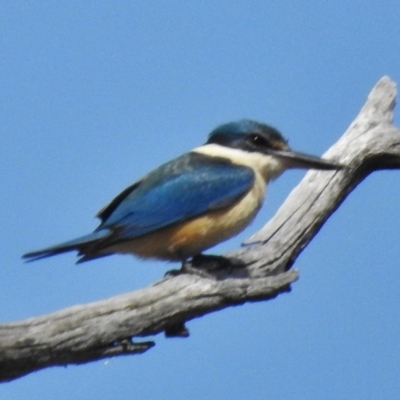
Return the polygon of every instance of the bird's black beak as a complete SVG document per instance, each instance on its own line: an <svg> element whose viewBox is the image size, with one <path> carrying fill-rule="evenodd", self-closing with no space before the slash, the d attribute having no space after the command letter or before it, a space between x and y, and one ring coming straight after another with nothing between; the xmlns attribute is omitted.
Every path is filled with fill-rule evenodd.
<svg viewBox="0 0 400 400"><path fill-rule="evenodd" d="M283 160L288 168L318 169L321 170L337 170L346 167L342 164L325 160L321 158L290 150L274 150L273 155Z"/></svg>

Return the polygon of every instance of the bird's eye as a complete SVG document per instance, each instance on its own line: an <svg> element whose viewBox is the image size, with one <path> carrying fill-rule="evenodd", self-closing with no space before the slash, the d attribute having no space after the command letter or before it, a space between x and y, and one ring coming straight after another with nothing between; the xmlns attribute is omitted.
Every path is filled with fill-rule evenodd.
<svg viewBox="0 0 400 400"><path fill-rule="evenodd" d="M253 145L258 146L268 146L268 142L265 139L265 138L258 134L253 134L249 135L249 140Z"/></svg>

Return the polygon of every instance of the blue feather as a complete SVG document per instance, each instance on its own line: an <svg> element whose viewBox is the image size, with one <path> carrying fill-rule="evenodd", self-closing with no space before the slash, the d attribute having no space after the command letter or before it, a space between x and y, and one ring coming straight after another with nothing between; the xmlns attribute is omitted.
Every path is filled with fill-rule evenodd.
<svg viewBox="0 0 400 400"><path fill-rule="evenodd" d="M78 249L78 250L84 246L87 247L94 243L98 243L103 239L109 237L110 232L106 230L96 231L90 234L82 236L78 238L49 247L44 249L38 250L24 254L22 257L28 259L29 262L38 260L44 258Z"/></svg>
<svg viewBox="0 0 400 400"><path fill-rule="evenodd" d="M250 168L233 164L227 159L208 156L196 153L189 153L161 166L123 191L106 207L98 215L102 221L99 227L91 234L48 248L28 253L23 256L31 261L61 253L77 250L82 257L80 262L111 254L107 252L107 248L118 243L131 240L173 224L193 218L208 211L222 209L233 204L250 189L254 181L254 172Z"/></svg>
<svg viewBox="0 0 400 400"><path fill-rule="evenodd" d="M113 207L113 211L102 223L98 229L112 229L121 228L119 238L131 239L181 221L189 219L209 211L223 208L232 204L250 188L254 180L254 172L249 168L235 165L224 159L209 157L194 153L189 153L158 168L144 179L124 198L119 200L119 204L111 203L109 207ZM107 212L106 208L103 213Z"/></svg>

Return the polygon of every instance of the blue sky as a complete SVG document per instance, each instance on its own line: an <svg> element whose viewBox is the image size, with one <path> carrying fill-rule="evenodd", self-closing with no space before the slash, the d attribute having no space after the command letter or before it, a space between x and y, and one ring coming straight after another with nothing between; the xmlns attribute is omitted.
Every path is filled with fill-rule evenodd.
<svg viewBox="0 0 400 400"><path fill-rule="evenodd" d="M339 138L360 109L373 85L385 74L400 83L400 33L398 1L353 1L348 4L332 1L247 1L60 2L5 1L0 4L0 180L2 188L0 207L2 258L0 273L0 321L13 321L141 288L160 278L170 266L118 256L76 266L72 253L28 265L20 260L21 253L85 234L97 226L92 216L121 190L159 164L203 143L208 132L222 122L248 117L270 123L282 131L294 149L320 155ZM290 293L270 302L235 307L188 323L192 336L187 340L155 338L157 346L143 356L110 359L85 366L47 369L0 387L1 399L112 399L119 398L158 399L393 399L399 397L400 324L399 307L400 170L374 173L355 190L296 261L301 276ZM218 253L236 248L269 219L303 175L300 171L288 172L270 187L265 206L252 226L238 237L212 250Z"/></svg>

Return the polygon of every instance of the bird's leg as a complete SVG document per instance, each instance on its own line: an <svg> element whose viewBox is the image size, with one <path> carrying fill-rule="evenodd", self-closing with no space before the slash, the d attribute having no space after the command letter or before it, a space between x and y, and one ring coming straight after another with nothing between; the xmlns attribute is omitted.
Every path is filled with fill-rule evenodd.
<svg viewBox="0 0 400 400"><path fill-rule="evenodd" d="M215 281L215 277L207 272L207 271L202 270L192 265L193 261L188 259L182 259L181 269L175 269L169 270L165 273L164 277L174 277L183 274L190 274L199 276L203 278L210 279L214 279Z"/></svg>
<svg viewBox="0 0 400 400"><path fill-rule="evenodd" d="M176 276L184 273L189 274L196 275L208 279L216 280L215 272L228 269L226 268L234 268L235 266L231 259L222 256L212 255L207 255L199 254L194 256L190 259L181 256L182 262L181 269L177 270L171 270L167 272L165 276Z"/></svg>
<svg viewBox="0 0 400 400"><path fill-rule="evenodd" d="M182 257L182 267L178 270L176 269L168 271L165 275L166 277L171 276L176 276L182 274L190 274L199 276L208 279L217 280L219 275L222 276L231 275L240 278L248 276L244 269L244 263L240 260L233 258L228 258L223 256L198 254L192 257L190 260Z"/></svg>
<svg viewBox="0 0 400 400"><path fill-rule="evenodd" d="M217 279L216 272L234 268L236 266L234 262L230 259L222 256L212 255L207 255L199 254L194 256L193 256L190 262L186 260L182 262L182 272L190 273L207 278L212 279Z"/></svg>
<svg viewBox="0 0 400 400"><path fill-rule="evenodd" d="M216 279L222 279L228 277L226 276L241 278L248 277L248 274L245 269L245 264L241 260L234 258L228 258L223 256L213 255L208 255L198 254L192 258L191 264L191 268L197 271L201 270L202 272L212 276Z"/></svg>
<svg viewBox="0 0 400 400"><path fill-rule="evenodd" d="M210 255L198 254L193 257L191 263L193 268L200 268L205 269L208 271L213 271L221 269L231 268L232 264L231 260L225 257L217 255Z"/></svg>
<svg viewBox="0 0 400 400"><path fill-rule="evenodd" d="M195 265L194 259L198 256L194 256L190 261L186 259L182 261L181 272L182 273L190 274L199 276L203 278L215 280L217 278L216 277L208 272L208 271L201 268L198 262Z"/></svg>

